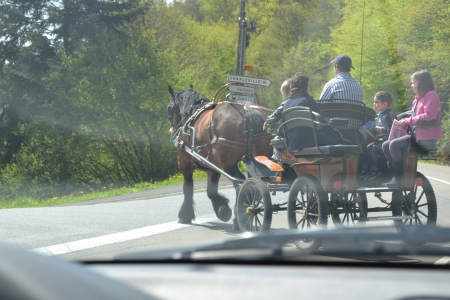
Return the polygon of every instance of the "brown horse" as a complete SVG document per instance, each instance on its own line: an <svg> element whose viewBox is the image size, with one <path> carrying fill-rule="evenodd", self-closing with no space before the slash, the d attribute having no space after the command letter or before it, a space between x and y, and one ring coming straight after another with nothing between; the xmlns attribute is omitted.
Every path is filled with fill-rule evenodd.
<svg viewBox="0 0 450 300"><path fill-rule="evenodd" d="M227 102L213 103L202 95L195 91L191 84L190 89L175 91L169 86L170 101L167 110L171 124L172 141L177 145L185 145L234 178L245 180L245 176L238 170L238 162L250 151L254 151L258 155L271 155L272 147L265 143L262 138L250 141L248 137L254 135L261 134L265 117L262 112L263 108L249 103ZM218 192L218 182L221 174L189 154L183 149L178 149L178 164L184 178L183 192L184 196L184 201L178 213L178 223L190 224L195 219L193 193L193 173L195 169L204 170L208 175L206 192L211 201L217 217L226 223L232 216L232 212L229 206L229 200ZM232 181L237 193L240 186L239 182ZM238 228L236 223L234 218L234 228Z"/></svg>

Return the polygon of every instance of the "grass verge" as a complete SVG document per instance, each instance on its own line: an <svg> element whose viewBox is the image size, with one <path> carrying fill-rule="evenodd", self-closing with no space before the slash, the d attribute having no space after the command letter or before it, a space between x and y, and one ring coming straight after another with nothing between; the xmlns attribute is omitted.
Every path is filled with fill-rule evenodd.
<svg viewBox="0 0 450 300"><path fill-rule="evenodd" d="M11 208L47 207L52 206L86 201L91 200L111 197L120 195L129 194L141 191L149 190L172 185L183 183L183 176L180 174L176 174L168 179L160 182L151 183L147 182L137 184L132 187L123 187L119 189L97 191L90 193L85 193L81 191L77 194L75 194L43 200L38 200L30 198L17 198L10 201L0 200L0 208L4 209ZM207 179L207 173L200 171L194 171L194 180Z"/></svg>

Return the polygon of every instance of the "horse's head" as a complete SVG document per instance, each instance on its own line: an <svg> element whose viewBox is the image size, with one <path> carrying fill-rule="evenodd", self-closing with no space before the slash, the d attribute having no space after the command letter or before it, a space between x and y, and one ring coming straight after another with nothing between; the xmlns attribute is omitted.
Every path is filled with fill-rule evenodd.
<svg viewBox="0 0 450 300"><path fill-rule="evenodd" d="M169 119L171 123L171 132L178 127L182 125L183 121L187 119L194 111L198 106L211 101L208 100L208 99L194 90L192 85L190 85L190 88L185 90L180 90L174 91L169 84L168 89L170 96L170 101L167 107L167 112Z"/></svg>

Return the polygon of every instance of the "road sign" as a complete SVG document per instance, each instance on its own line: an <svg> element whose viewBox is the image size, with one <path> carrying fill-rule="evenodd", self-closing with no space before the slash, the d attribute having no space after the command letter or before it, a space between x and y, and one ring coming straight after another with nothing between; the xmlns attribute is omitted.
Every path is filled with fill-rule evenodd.
<svg viewBox="0 0 450 300"><path fill-rule="evenodd" d="M227 94L226 97L228 100L233 101L243 101L254 102L254 97L250 96L246 96L231 94Z"/></svg>
<svg viewBox="0 0 450 300"><path fill-rule="evenodd" d="M253 84L263 86L269 86L271 85L271 81L267 79L263 79L250 77L234 75L228 74L228 81L231 82L237 82L249 84Z"/></svg>
<svg viewBox="0 0 450 300"><path fill-rule="evenodd" d="M246 71L251 71L249 72L253 71L253 66L246 66L245 64L244 69Z"/></svg>
<svg viewBox="0 0 450 300"><path fill-rule="evenodd" d="M254 94L255 92L255 88L243 86L231 85L226 88L231 92L239 93L250 94Z"/></svg>

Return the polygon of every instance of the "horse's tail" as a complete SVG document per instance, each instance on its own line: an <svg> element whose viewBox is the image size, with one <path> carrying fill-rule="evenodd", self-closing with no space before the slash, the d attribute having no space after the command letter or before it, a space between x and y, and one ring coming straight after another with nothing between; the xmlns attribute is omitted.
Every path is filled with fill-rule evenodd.
<svg viewBox="0 0 450 300"><path fill-rule="evenodd" d="M265 156L270 157L273 151L273 147L269 143L272 136L267 134L263 130L263 125L266 119L265 115L262 111L258 109L258 106L252 106L247 108L245 118L246 130L250 130L252 132L251 135L253 138L251 141L247 140L246 143L248 146L252 145L255 156ZM249 136L247 134L247 139ZM247 147L247 151L249 150Z"/></svg>
<svg viewBox="0 0 450 300"><path fill-rule="evenodd" d="M254 135L263 133L263 125L265 121L265 117L263 113L254 108L249 108L246 110L245 119L245 126L246 130L251 130L253 134Z"/></svg>

